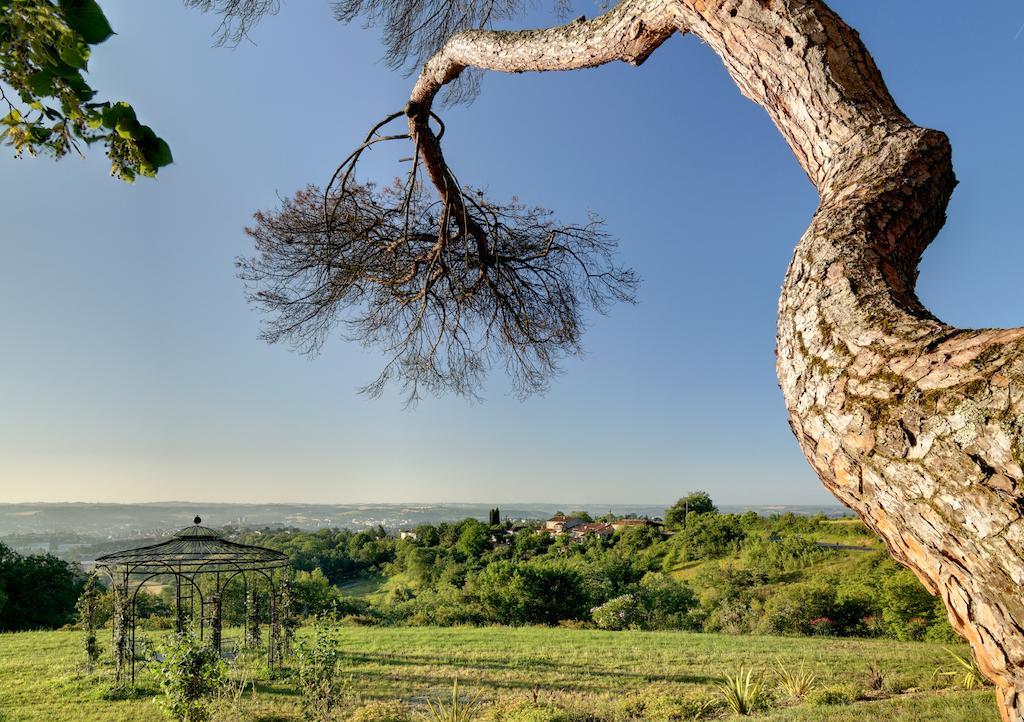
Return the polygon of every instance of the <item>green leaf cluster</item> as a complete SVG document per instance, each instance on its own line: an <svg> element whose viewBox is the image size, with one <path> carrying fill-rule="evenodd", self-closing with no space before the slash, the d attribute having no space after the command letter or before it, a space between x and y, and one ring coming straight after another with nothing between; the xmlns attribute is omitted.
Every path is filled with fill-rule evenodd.
<svg viewBox="0 0 1024 722"><path fill-rule="evenodd" d="M163 658L160 664L161 687L165 695L161 703L174 718L183 722L204 722L211 719L210 698L223 687L227 680L227 665L220 657L216 649L198 639L190 630L173 635L160 649Z"/></svg>
<svg viewBox="0 0 1024 722"><path fill-rule="evenodd" d="M169 145L149 127L140 124L130 103L95 102L96 91L84 80L93 46L106 40L114 33L99 5L93 0L0 0L0 112L7 111L0 119L0 141L13 147L16 156L47 154L60 159L72 151L82 154L81 144L102 143L111 161L111 174L131 183L138 176L155 177L160 168L173 162Z"/></svg>
<svg viewBox="0 0 1024 722"><path fill-rule="evenodd" d="M344 681L339 678L339 668L341 656L336 620L334 614L324 614L315 617L311 626L312 638L303 641L297 650L298 678L302 696L301 710L303 719L309 722L330 722L334 717L334 711L340 704L344 690Z"/></svg>

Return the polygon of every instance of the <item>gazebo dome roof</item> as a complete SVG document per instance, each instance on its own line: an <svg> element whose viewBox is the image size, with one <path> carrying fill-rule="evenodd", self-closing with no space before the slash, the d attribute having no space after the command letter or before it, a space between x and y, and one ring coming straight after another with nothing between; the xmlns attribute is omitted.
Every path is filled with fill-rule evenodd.
<svg viewBox="0 0 1024 722"><path fill-rule="evenodd" d="M120 573L135 574L230 572L268 570L288 565L288 557L281 552L263 547L242 544L225 539L222 533L201 525L201 518L197 516L194 525L176 532L171 539L152 545L129 549L101 556L96 559L96 566L111 571L116 567Z"/></svg>
<svg viewBox="0 0 1024 722"><path fill-rule="evenodd" d="M173 537L181 539L223 539L223 534L209 527L201 526L198 522L192 526L183 528L174 534Z"/></svg>

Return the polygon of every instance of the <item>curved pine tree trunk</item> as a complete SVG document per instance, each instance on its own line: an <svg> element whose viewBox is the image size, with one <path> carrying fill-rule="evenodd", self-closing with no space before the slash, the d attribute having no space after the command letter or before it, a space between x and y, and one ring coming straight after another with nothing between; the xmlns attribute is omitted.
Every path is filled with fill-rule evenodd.
<svg viewBox="0 0 1024 722"><path fill-rule="evenodd" d="M821 203L790 264L779 305L777 368L795 436L823 483L885 540L892 554L944 600L953 627L969 640L982 672L996 683L1003 720L1024 721L1024 519L1024 330L958 330L934 318L919 302L914 291L919 257L944 224L947 203L955 185L947 136L916 126L899 110L857 34L819 0L624 0L603 17L548 30L513 32L475 31L457 35L423 68L407 107L411 130L426 169L444 196L442 152L426 122L434 95L466 66L509 72L574 69L619 60L639 64L673 32L694 33L718 54L743 94L766 109L820 194Z"/></svg>

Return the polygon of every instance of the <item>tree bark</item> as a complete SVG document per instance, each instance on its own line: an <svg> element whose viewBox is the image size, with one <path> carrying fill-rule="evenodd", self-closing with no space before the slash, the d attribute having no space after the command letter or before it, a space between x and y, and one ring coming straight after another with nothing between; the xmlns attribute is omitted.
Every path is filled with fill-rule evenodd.
<svg viewBox="0 0 1024 722"><path fill-rule="evenodd" d="M884 539L892 554L944 600L953 627L969 641L982 672L996 684L1001 715L1006 722L1024 720L1024 490L1024 330L958 330L936 319L918 301L914 290L920 256L944 224L947 203L956 183L946 135L916 126L898 108L860 37L820 0L624 0L604 17L544 31L464 33L456 36L424 67L407 108L412 136L423 135L426 115L436 92L467 66L511 72L586 67L619 59L639 64L673 31L694 33L718 54L743 94L766 109L820 195L820 205L792 258L779 303L777 371L795 437L824 484ZM445 167L439 145L429 139L418 146L427 171Z"/></svg>

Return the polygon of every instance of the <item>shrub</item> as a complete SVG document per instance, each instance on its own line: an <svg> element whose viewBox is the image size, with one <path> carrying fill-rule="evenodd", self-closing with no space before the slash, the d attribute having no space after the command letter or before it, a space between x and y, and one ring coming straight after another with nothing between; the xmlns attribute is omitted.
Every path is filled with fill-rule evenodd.
<svg viewBox="0 0 1024 722"><path fill-rule="evenodd" d="M374 617L366 615L359 615L349 614L341 617L340 622L343 626L375 626L379 624L380 620Z"/></svg>
<svg viewBox="0 0 1024 722"><path fill-rule="evenodd" d="M504 560L489 564L476 578L477 589L487 619L506 624L557 624L560 620L586 617L590 605L586 594L583 574L563 562L533 560L528 562L513 562Z"/></svg>
<svg viewBox="0 0 1024 722"><path fill-rule="evenodd" d="M787 573L804 568L837 554L835 550L821 547L811 540L801 536L789 534L780 538L765 538L755 539L744 545L743 558L749 569L769 583L781 581Z"/></svg>
<svg viewBox="0 0 1024 722"><path fill-rule="evenodd" d="M744 599L728 599L723 599L713 608L709 612L703 622L703 630L707 632L719 632L729 634L746 634L751 632L755 615L751 608L749 601Z"/></svg>
<svg viewBox="0 0 1024 722"><path fill-rule="evenodd" d="M924 640L930 642L944 644L957 644L962 643L963 639L958 635L944 615L944 609L938 613L942 615L939 619L926 629L924 636Z"/></svg>
<svg viewBox="0 0 1024 722"><path fill-rule="evenodd" d="M632 594L625 594L614 598L591 610L593 622L601 629L610 630L620 630L639 627L643 617L642 611L637 597Z"/></svg>
<svg viewBox="0 0 1024 722"><path fill-rule="evenodd" d="M812 691L807 697L807 701L812 705L819 706L838 706L851 704L854 700L854 695L850 695L850 690L844 687L828 687Z"/></svg>
<svg viewBox="0 0 1024 722"><path fill-rule="evenodd" d="M674 579L667 575L659 573L648 573L641 580L639 590L639 599L643 608L644 620L643 627L650 629L689 629L695 627L689 612L699 604L696 594L686 582Z"/></svg>
<svg viewBox="0 0 1024 722"><path fill-rule="evenodd" d="M161 687L165 696L161 703L174 718L183 722L205 722L211 715L207 699L220 690L227 678L227 667L216 649L201 642L190 630L175 634L160 650L164 658L160 664Z"/></svg>
<svg viewBox="0 0 1024 722"><path fill-rule="evenodd" d="M371 701L355 709L349 718L350 722L408 722L413 719L409 709L402 701Z"/></svg>
<svg viewBox="0 0 1024 722"><path fill-rule="evenodd" d="M341 700L342 690L338 675L339 649L333 619L326 616L317 616L312 625L312 639L304 641L298 645L297 654L299 684L302 694L302 717L309 722L330 722L334 710Z"/></svg>
<svg viewBox="0 0 1024 722"><path fill-rule="evenodd" d="M886 628L883 620L877 615L867 615L862 620L861 625L863 635L869 637L881 637L886 635Z"/></svg>
<svg viewBox="0 0 1024 722"><path fill-rule="evenodd" d="M98 659L100 652L100 647L97 640L96 630L98 621L99 606L103 591L98 575L93 571L88 576L76 604L79 625L84 633L84 648L86 655L88 667L91 669Z"/></svg>
<svg viewBox="0 0 1024 722"><path fill-rule="evenodd" d="M835 584L822 578L814 581L788 585L770 597L765 604L762 617L759 622L759 631L772 634L791 634L833 636L845 635L857 631L864 615L858 603L850 599L838 600Z"/></svg>
<svg viewBox="0 0 1024 722"><path fill-rule="evenodd" d="M934 621L935 599L921 584L910 570L900 570L885 579L881 592L882 616L889 634L900 640L921 640Z"/></svg>
<svg viewBox="0 0 1024 722"><path fill-rule="evenodd" d="M684 561L721 557L739 549L745 537L745 532L739 522L739 517L731 514L702 513L696 514L691 513L687 518L686 526L676 534L673 540L673 546L679 545L680 553Z"/></svg>
<svg viewBox="0 0 1024 722"><path fill-rule="evenodd" d="M665 721L688 720L699 720L707 718L716 713L720 706L719 701L712 697L700 696L658 695L649 698L644 706L642 719Z"/></svg>
<svg viewBox="0 0 1024 722"><path fill-rule="evenodd" d="M889 675L885 677L883 684L883 689L890 694L901 694L907 690L917 686L916 680L904 675Z"/></svg>

